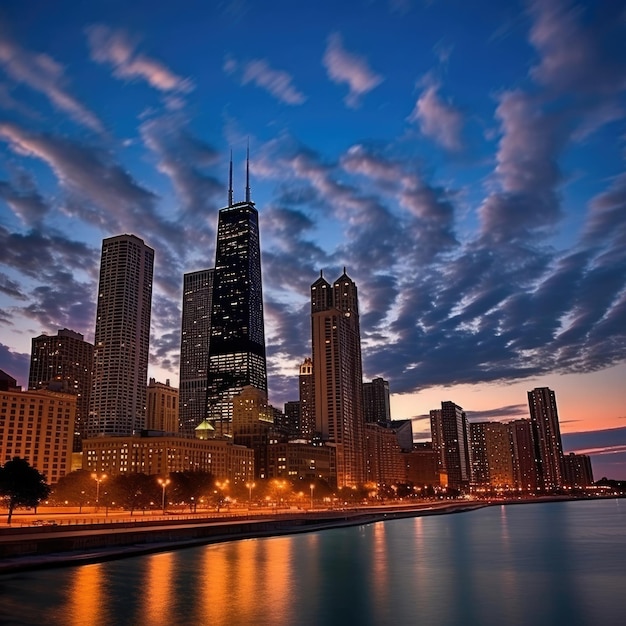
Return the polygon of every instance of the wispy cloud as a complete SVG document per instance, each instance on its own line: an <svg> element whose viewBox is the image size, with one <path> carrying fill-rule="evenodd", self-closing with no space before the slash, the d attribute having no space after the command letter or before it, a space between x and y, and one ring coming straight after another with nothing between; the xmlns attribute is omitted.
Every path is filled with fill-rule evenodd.
<svg viewBox="0 0 626 626"><path fill-rule="evenodd" d="M265 90L278 100L288 105L302 105L306 100L306 96L294 86L292 77L288 72L272 68L265 59L257 59L241 64L229 57L224 64L224 70L228 73L239 73L241 85L251 83Z"/></svg>
<svg viewBox="0 0 626 626"><path fill-rule="evenodd" d="M365 58L347 51L343 46L341 35L333 32L329 37L323 61L330 79L337 84L346 83L350 89L346 99L346 104L350 107L355 108L359 106L361 97L376 87L384 80L382 76L371 70Z"/></svg>
<svg viewBox="0 0 626 626"><path fill-rule="evenodd" d="M0 64L11 79L45 95L55 108L65 112L75 121L101 134L104 130L103 125L96 115L86 106L70 93L67 85L68 81L65 75L64 67L49 55L28 51L11 39L4 29L0 28ZM14 101L9 99L13 109L19 105ZM7 103L7 95L5 91L4 99Z"/></svg>
<svg viewBox="0 0 626 626"><path fill-rule="evenodd" d="M459 109L441 99L439 92L439 84L428 84L418 99L409 120L418 124L422 133L446 149L452 151L459 151L463 146L461 135L464 121L463 116Z"/></svg>
<svg viewBox="0 0 626 626"><path fill-rule="evenodd" d="M137 40L130 37L125 31L112 29L103 25L95 25L87 29L87 36L91 51L91 58L98 63L108 63L114 67L114 76L129 80L143 80L156 89L163 92L180 92L185 93L194 89L191 80L180 77L161 62L136 51Z"/></svg>

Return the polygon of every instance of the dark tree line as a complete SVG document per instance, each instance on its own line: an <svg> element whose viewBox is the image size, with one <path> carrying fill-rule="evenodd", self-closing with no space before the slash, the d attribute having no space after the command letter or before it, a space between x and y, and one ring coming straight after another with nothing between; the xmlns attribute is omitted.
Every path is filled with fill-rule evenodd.
<svg viewBox="0 0 626 626"><path fill-rule="evenodd" d="M50 489L46 482L46 477L30 465L26 460L15 456L12 460L6 462L0 469L0 496L5 500L8 510L7 524L11 524L12 516L15 509L19 507L37 507L41 501L48 497Z"/></svg>

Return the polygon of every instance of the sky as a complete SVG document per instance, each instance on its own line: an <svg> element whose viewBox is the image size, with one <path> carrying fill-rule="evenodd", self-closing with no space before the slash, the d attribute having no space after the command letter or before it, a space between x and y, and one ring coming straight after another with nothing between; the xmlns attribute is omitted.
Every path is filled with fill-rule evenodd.
<svg viewBox="0 0 626 626"><path fill-rule="evenodd" d="M249 143L252 197L259 209L270 402L276 406L298 397L297 367L310 352L309 288L322 271L331 282L345 269L358 285L365 379L382 376L390 382L393 419L413 419L415 440L430 439L427 412L449 399L464 407L471 420L528 418L527 390L547 386L556 391L565 451L591 453L595 477L626 478L626 9L621 2L442 0L251 1L245 0L156 2L5 0L0 7L0 367L27 386L31 338L67 327L93 341L97 284L102 238L132 232L156 250L149 376L177 385L183 273L213 266L217 212L227 201L229 154L233 153L235 201L244 200L246 147Z"/></svg>

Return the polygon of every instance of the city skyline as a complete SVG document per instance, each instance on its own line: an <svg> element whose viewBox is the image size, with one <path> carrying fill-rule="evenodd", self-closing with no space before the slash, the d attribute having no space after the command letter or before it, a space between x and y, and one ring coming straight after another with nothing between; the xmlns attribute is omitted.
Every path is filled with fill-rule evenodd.
<svg viewBox="0 0 626 626"><path fill-rule="evenodd" d="M155 12L139 1L130 9L97 2L80 8L69 2L28 12L20 3L5 3L0 20L0 367L27 385L31 339L66 327L93 341L100 243L106 237L132 232L156 251L149 376L177 384L183 275L213 265L216 215L224 203L230 147L241 165L249 138L254 197L261 217L269 399L276 406L298 397L298 366L310 352L308 288L321 267L333 277L345 266L359 287L364 380L381 377L390 382L392 418L412 418L417 437L428 438L428 411L449 400L463 407L470 419L527 417L526 392L545 386L557 391L565 452L594 450L594 474L626 479L626 330L623 157L625 68L624 19L619 7L554 1L501 3L407 2L350 2L340 9L322 1L313 9L276 1L261 9L250 3L221 3L217 9L185 4L186 12L166 6ZM242 199L245 173L240 165L234 172L235 203Z"/></svg>

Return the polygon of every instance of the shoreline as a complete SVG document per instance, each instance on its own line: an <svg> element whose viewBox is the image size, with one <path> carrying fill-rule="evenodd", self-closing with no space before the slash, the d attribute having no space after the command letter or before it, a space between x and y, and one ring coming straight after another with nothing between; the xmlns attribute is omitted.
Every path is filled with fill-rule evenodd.
<svg viewBox="0 0 626 626"><path fill-rule="evenodd" d="M406 518L467 512L490 506L588 500L596 498L548 497L534 500L456 501L424 504L417 506L377 507L336 511L319 511L313 518L310 513L286 515L281 518L237 519L228 520L202 519L194 522L184 521L177 523L170 521L159 524L148 522L141 528L136 524L113 523L104 527L91 528L78 526L49 529L37 528L22 528L13 533L0 535L0 576L19 572L90 564L224 542L291 535Z"/></svg>

